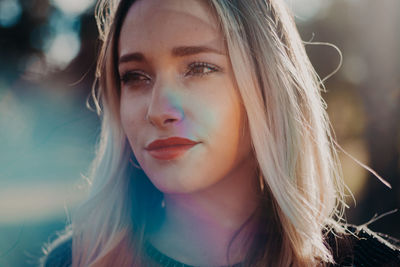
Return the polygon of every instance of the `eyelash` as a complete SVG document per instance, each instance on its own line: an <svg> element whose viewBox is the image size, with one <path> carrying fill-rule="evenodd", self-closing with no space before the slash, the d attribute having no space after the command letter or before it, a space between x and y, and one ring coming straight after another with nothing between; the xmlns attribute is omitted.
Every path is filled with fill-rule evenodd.
<svg viewBox="0 0 400 267"><path fill-rule="evenodd" d="M211 73L220 71L220 68L213 64L208 63L204 62L194 62L188 65L188 71L185 72L184 76L186 77L191 75L192 76L196 76L201 77L205 75L211 74ZM149 83L151 78L145 73L139 70L134 70L136 71L129 71L121 75L121 79L122 84L127 84L132 82L137 83L144 81L147 85ZM192 71L196 68L207 68L211 71L205 72L198 72L196 73ZM140 79L135 79L135 78L139 78Z"/></svg>
<svg viewBox="0 0 400 267"><path fill-rule="evenodd" d="M211 73L219 71L221 69L215 65L203 62L194 62L189 65L189 71L185 73L185 76L195 68L197 67L204 68L208 68L212 71L206 72L202 72L194 74L192 75L197 75L201 77L205 75L207 75Z"/></svg>
<svg viewBox="0 0 400 267"><path fill-rule="evenodd" d="M131 82L139 82L144 81L147 83L148 83L150 79L148 76L148 75L141 71L136 70L134 71L129 71L123 74L122 74L120 79L122 83L123 84L127 84ZM135 77L137 78L141 78L139 79L135 79ZM144 78L146 79L141 79Z"/></svg>

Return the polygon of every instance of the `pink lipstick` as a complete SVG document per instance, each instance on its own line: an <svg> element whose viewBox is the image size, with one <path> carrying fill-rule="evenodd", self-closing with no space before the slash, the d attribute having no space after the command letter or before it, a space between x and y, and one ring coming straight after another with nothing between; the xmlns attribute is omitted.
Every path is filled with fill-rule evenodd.
<svg viewBox="0 0 400 267"><path fill-rule="evenodd" d="M150 155L157 159L164 160L169 160L174 159L182 155L187 151L198 143L189 139L177 137L172 137L165 139L158 139L149 144L145 149L149 152Z"/></svg>

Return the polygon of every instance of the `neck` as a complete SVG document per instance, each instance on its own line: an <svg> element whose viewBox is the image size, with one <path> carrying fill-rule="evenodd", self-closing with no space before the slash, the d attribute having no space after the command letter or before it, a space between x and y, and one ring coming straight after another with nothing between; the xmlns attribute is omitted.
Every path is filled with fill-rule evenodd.
<svg viewBox="0 0 400 267"><path fill-rule="evenodd" d="M251 216L258 205L259 183L257 169L253 161L249 158L216 184L204 190L188 194L165 194L165 218L154 235L150 235L150 239L154 246L167 255L179 261L192 265L225 265L234 263L242 260L245 254L245 243L253 230L255 223L250 220L235 238L230 248L230 260L228 264L226 256L230 242L236 233Z"/></svg>

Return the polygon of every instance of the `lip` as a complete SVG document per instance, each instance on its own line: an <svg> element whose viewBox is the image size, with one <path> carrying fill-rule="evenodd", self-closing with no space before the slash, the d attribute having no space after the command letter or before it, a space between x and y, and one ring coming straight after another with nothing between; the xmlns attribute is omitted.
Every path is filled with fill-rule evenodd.
<svg viewBox="0 0 400 267"><path fill-rule="evenodd" d="M187 152L191 148L199 143L192 140L186 138L176 137L171 137L166 139L158 139L152 142L145 148L149 153L152 156L157 159L164 160L169 160L174 159L182 155Z"/></svg>

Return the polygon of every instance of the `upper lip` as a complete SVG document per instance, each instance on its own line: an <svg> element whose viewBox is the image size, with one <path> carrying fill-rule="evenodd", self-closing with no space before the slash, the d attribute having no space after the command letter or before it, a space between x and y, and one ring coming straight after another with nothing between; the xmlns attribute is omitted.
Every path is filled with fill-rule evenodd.
<svg viewBox="0 0 400 267"><path fill-rule="evenodd" d="M166 147L182 145L194 145L199 143L192 140L186 138L178 137L169 137L171 138L163 139L158 139L152 142L148 145L147 145L145 149L148 150L152 150L161 148Z"/></svg>

